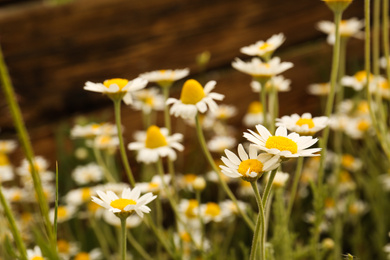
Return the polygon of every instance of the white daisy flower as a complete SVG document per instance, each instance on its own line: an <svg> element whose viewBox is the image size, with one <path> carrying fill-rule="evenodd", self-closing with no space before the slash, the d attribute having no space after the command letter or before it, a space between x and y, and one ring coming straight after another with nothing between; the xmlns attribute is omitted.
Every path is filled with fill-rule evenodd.
<svg viewBox="0 0 390 260"><path fill-rule="evenodd" d="M44 172L46 172L49 166L49 164L47 160L43 157L41 156L37 156L33 159L33 163L37 172L39 173ZM31 175L31 168L28 160L27 159L23 159L20 166L17 170L18 174L23 176L26 175Z"/></svg>
<svg viewBox="0 0 390 260"><path fill-rule="evenodd" d="M95 248L89 252L85 252L83 251L76 254L73 259L76 260L99 260L103 259L103 255L100 248Z"/></svg>
<svg viewBox="0 0 390 260"><path fill-rule="evenodd" d="M14 179L14 173L13 168L10 163L8 156L4 153L0 153L0 183L12 180Z"/></svg>
<svg viewBox="0 0 390 260"><path fill-rule="evenodd" d="M206 117L211 117L220 120L225 120L229 119L233 117L237 114L237 108L231 105L230 105L223 104L219 105L217 109L214 113L210 113L210 112L206 114Z"/></svg>
<svg viewBox="0 0 390 260"><path fill-rule="evenodd" d="M75 206L71 205L59 205L57 209L57 222L60 223L64 222L74 217L77 208ZM49 213L49 216L52 223L54 223L55 209L56 208L52 208Z"/></svg>
<svg viewBox="0 0 390 260"><path fill-rule="evenodd" d="M72 175L72 179L79 185L84 185L89 184L92 182L99 182L103 180L103 172L100 166L99 166L95 163L89 163L89 164L82 166L77 166L73 171L71 174Z"/></svg>
<svg viewBox="0 0 390 260"><path fill-rule="evenodd" d="M150 82L155 82L161 86L162 87L167 87L171 86L173 82L181 79L189 75L189 70L190 69L186 68L185 69L167 70L159 70L140 74L139 77L145 79Z"/></svg>
<svg viewBox="0 0 390 260"><path fill-rule="evenodd" d="M356 158L350 154L343 154L341 157L341 164L344 168L353 172L355 172L361 169L363 165L363 161L358 158Z"/></svg>
<svg viewBox="0 0 390 260"><path fill-rule="evenodd" d="M291 90L290 85L292 80L286 79L281 75L279 76L275 76L270 79L265 85L266 89L266 91L270 91L274 88L279 92L287 92ZM251 88L253 92L260 92L262 88L260 82L256 81L252 81L250 84Z"/></svg>
<svg viewBox="0 0 390 260"><path fill-rule="evenodd" d="M283 126L279 126L276 131L274 136L262 125L257 125L256 128L258 133L248 130L251 133L244 133L244 137L254 144L256 144L259 149L264 151L270 154L279 155L282 159L304 156L318 156L321 154L314 154L322 149L320 148L306 149L316 143L319 140L310 136L301 136L296 133L291 133L287 135L287 129Z"/></svg>
<svg viewBox="0 0 390 260"><path fill-rule="evenodd" d="M109 211L105 211L103 214L103 218L105 222L113 226L120 227L121 227L121 222L119 218L115 216L116 215ZM126 220L126 228L134 228L140 225L142 221L142 217L141 219L138 215L130 215Z"/></svg>
<svg viewBox="0 0 390 260"><path fill-rule="evenodd" d="M163 95L160 94L157 88L152 88L148 89L143 89L138 91L134 93L134 99L132 104L132 108L136 110L140 110L147 114L151 113L152 110L158 111L162 111L163 110L165 105L165 101Z"/></svg>
<svg viewBox="0 0 390 260"><path fill-rule="evenodd" d="M103 192L99 190L96 191L100 199L92 195L92 201L96 203L114 213L120 214L121 215L128 216L135 212L142 218L144 213L148 213L152 210L145 204L147 204L156 198L152 193L148 193L140 197L141 191L138 186L132 190L129 188L124 189L120 198L112 191Z"/></svg>
<svg viewBox="0 0 390 260"><path fill-rule="evenodd" d="M170 136L168 136L168 129L164 128L160 128L154 125L152 125L147 129L146 133L140 132L135 136L137 141L133 142L128 145L128 149L138 151L137 161L147 163L147 164L155 162L161 157L168 157L172 160L176 160L176 153L174 149L181 151L185 148L183 145L179 143L183 138L182 134L177 133Z"/></svg>
<svg viewBox="0 0 390 260"><path fill-rule="evenodd" d="M41 250L39 246L35 246L34 249L27 249L27 256L28 260L44 260Z"/></svg>
<svg viewBox="0 0 390 260"><path fill-rule="evenodd" d="M100 150L102 150L115 151L119 145L119 140L118 136L104 135L99 135L94 138L93 143L91 143L92 146Z"/></svg>
<svg viewBox="0 0 390 260"><path fill-rule="evenodd" d="M247 181L255 181L262 176L264 172L267 172L276 169L280 164L280 159L278 155L274 156L270 154L262 153L264 154L258 154L256 147L254 145L250 145L249 150L249 156L245 151L241 143L238 146L238 151L239 157L232 152L226 149L225 153L227 157L222 157L221 159L225 165L221 165L219 166L224 174L232 178L241 178Z"/></svg>
<svg viewBox="0 0 390 260"><path fill-rule="evenodd" d="M254 44L242 48L239 50L243 53L251 56L268 57L285 41L285 37L283 33L279 33L274 35L266 41L259 41Z"/></svg>
<svg viewBox="0 0 390 260"><path fill-rule="evenodd" d="M347 115L339 113L340 114L335 114L330 116L329 123L329 125L332 130L339 131L344 131L347 127L350 119L349 118Z"/></svg>
<svg viewBox="0 0 390 260"><path fill-rule="evenodd" d="M0 153L8 154L12 152L16 149L17 145L17 142L13 140L0 140Z"/></svg>
<svg viewBox="0 0 390 260"><path fill-rule="evenodd" d="M238 204L239 209L243 212L246 212L248 206L247 203L246 203L242 201L237 201L237 205L235 203L231 200L225 200L220 203L220 207L221 207L223 211L229 212L227 215L227 217L232 216L239 216L239 211L237 207Z"/></svg>
<svg viewBox="0 0 390 260"><path fill-rule="evenodd" d="M378 176L379 182L382 184L384 191L389 192L390 190L390 173L384 173L386 174L382 174Z"/></svg>
<svg viewBox="0 0 390 260"><path fill-rule="evenodd" d="M243 121L244 125L248 127L252 127L258 124L262 124L264 120L263 108L262 104L258 101L254 101L249 104L247 112L244 116Z"/></svg>
<svg viewBox="0 0 390 260"><path fill-rule="evenodd" d="M285 172L277 171L277 172L272 183L273 187L278 188L284 187L286 184L288 180L290 175L289 174ZM269 175L269 174L267 174L266 178L268 183Z"/></svg>
<svg viewBox="0 0 390 260"><path fill-rule="evenodd" d="M366 71L358 71L358 72L353 75L355 76L346 76L342 77L341 82L341 84L348 87L352 87L354 90L359 91L363 89L367 83L367 76ZM374 83L373 80L374 79L372 74L371 73L369 77L370 85L370 89Z"/></svg>
<svg viewBox="0 0 390 260"><path fill-rule="evenodd" d="M25 198L30 194L27 194L26 190L19 187L11 187L7 188L5 187L1 189L3 193L5 198L10 202L21 202L25 200Z"/></svg>
<svg viewBox="0 0 390 260"><path fill-rule="evenodd" d="M381 76L377 76L374 80L374 84L370 84L370 92L374 95L376 95L377 92L379 92L380 96L384 98L389 100L390 98L390 87L389 82L385 77Z"/></svg>
<svg viewBox="0 0 390 260"><path fill-rule="evenodd" d="M237 192L240 196L245 197L254 197L255 194L254 193L251 185L250 182L245 181L241 179L240 180L239 185L237 189Z"/></svg>
<svg viewBox="0 0 390 260"><path fill-rule="evenodd" d="M190 191L193 191L193 185L197 177L198 176L192 173L188 173L183 175L178 175L176 180L177 182L177 186L181 188L182 189L186 189Z"/></svg>
<svg viewBox="0 0 390 260"><path fill-rule="evenodd" d="M232 62L232 66L236 69L242 72L251 76L256 79L269 79L274 76L279 74L293 67L293 64L290 62L281 62L280 57L274 57L268 62L264 62L258 58L252 58L252 60L248 62L243 61L238 58Z"/></svg>
<svg viewBox="0 0 390 260"><path fill-rule="evenodd" d="M152 192L155 194L161 193L159 192L162 191L164 186L164 182L167 186L170 181L171 177L170 175L164 175L163 179L158 175L154 175L150 182L139 183L136 185L140 188L141 192L142 193ZM163 194L160 194L160 198L161 196Z"/></svg>
<svg viewBox="0 0 390 260"><path fill-rule="evenodd" d="M380 61L380 65L383 69L387 68L387 67L390 63L390 57L386 58L387 57L381 57L379 63Z"/></svg>
<svg viewBox="0 0 390 260"><path fill-rule="evenodd" d="M289 131L296 132L301 135L312 135L316 133L325 128L328 124L329 118L324 116L311 118L313 116L309 113L305 113L301 116L297 115L299 114L294 114L290 116L285 116L276 119L276 126L285 126Z"/></svg>
<svg viewBox="0 0 390 260"><path fill-rule="evenodd" d="M368 116L357 116L359 117L349 118L348 125L349 126L344 129L347 135L354 139L359 139L363 138L365 134L371 134L373 133L372 122L370 117Z"/></svg>
<svg viewBox="0 0 390 260"><path fill-rule="evenodd" d="M124 79L119 78L115 78L106 80L102 83L94 83L89 81L85 83L84 89L90 91L95 92L99 92L107 95L112 99L116 99L123 100L127 104L132 104L132 98L131 93L141 89L145 88L148 82L148 81L142 78L137 78L131 81Z"/></svg>
<svg viewBox="0 0 390 260"><path fill-rule="evenodd" d="M211 152L214 152L221 153L226 149L231 149L236 144L236 140L234 137L228 136L214 136L214 137L210 139L207 143L207 146Z"/></svg>
<svg viewBox="0 0 390 260"><path fill-rule="evenodd" d="M89 123L91 124L83 125L75 125L71 130L71 137L74 138L92 138L101 135L110 135L114 136L117 135L117 128L114 124L108 123L99 123L101 124L95 123Z"/></svg>
<svg viewBox="0 0 390 260"><path fill-rule="evenodd" d="M347 20L342 20L339 27L340 36L345 38L354 37L360 39L364 39L364 32L360 30L364 27L364 22L363 20L359 20L356 18L352 18ZM328 44L334 45L335 41L335 26L333 22L327 21L320 21L317 25L318 30L319 30L327 34L328 34L327 40Z"/></svg>
<svg viewBox="0 0 390 260"><path fill-rule="evenodd" d="M90 201L91 196L96 195L95 187L82 187L84 188L74 189L70 190L64 197L65 202L69 205L78 206L79 206Z"/></svg>
<svg viewBox="0 0 390 260"><path fill-rule="evenodd" d="M214 100L222 100L224 97L224 95L212 92L216 84L216 81L210 81L205 85L204 90L201 84L197 81L193 79L188 79L184 84L181 93L180 99L178 100L174 98L169 98L166 103L168 105L173 104L170 109L170 113L176 117L180 116L184 119L194 119L198 112L202 113L206 112L208 107L213 114L217 110L218 106Z"/></svg>
<svg viewBox="0 0 390 260"><path fill-rule="evenodd" d="M208 203L200 205L200 213L203 219L204 223L208 223L212 221L215 222L221 222L224 218L228 217L229 211L225 208L221 208L218 203L212 202L208 202Z"/></svg>
<svg viewBox="0 0 390 260"><path fill-rule="evenodd" d="M75 242L70 242L66 240L62 239L60 239L57 241L57 245L58 253L62 260L63 259L67 260L69 259L73 256L79 251L79 247L77 243Z"/></svg>
<svg viewBox="0 0 390 260"><path fill-rule="evenodd" d="M330 92L330 83L328 82L326 83L320 83L310 84L308 87L308 93L312 95L321 96L327 96Z"/></svg>

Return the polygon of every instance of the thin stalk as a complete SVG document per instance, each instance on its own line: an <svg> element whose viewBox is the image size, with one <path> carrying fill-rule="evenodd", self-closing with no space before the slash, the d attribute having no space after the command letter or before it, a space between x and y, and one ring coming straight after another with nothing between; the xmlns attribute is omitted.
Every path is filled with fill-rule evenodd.
<svg viewBox="0 0 390 260"><path fill-rule="evenodd" d="M101 168L102 168L103 172L103 173L105 177L108 182L112 182L114 183L116 182L111 173L108 169L105 163L104 162L100 152L98 148L94 146L93 149L93 151L96 161Z"/></svg>
<svg viewBox="0 0 390 260"><path fill-rule="evenodd" d="M168 130L168 135L170 135L172 130L171 124L171 120L169 112L169 108L167 104L166 106L166 102L169 97L170 89L170 87L163 87L162 90L163 90L164 100L164 120L165 126Z"/></svg>
<svg viewBox="0 0 390 260"><path fill-rule="evenodd" d="M262 200L257 185L257 183L258 182L254 181L250 183L255 194L256 199L259 211L254 232L252 243L250 256L250 260L254 260L256 259L256 255L259 237L260 234L260 260L265 260L265 224L264 209Z"/></svg>
<svg viewBox="0 0 390 260"><path fill-rule="evenodd" d="M131 233L129 229L127 233L127 238L130 243L137 252L141 255L142 259L147 260L153 260L153 259L144 249L137 241Z"/></svg>
<svg viewBox="0 0 390 260"><path fill-rule="evenodd" d="M389 52L389 33L388 29L389 27L389 17L388 13L389 7L389 0L383 0L382 17L382 31L383 47L383 51L384 55L387 60L387 64L386 69L387 80L390 81L390 65L388 61L390 55Z"/></svg>
<svg viewBox="0 0 390 260"><path fill-rule="evenodd" d="M286 219L289 220L294 203L298 186L302 171L303 163L303 157L299 157L298 159L295 173L292 187L290 195L290 200L288 205Z"/></svg>
<svg viewBox="0 0 390 260"><path fill-rule="evenodd" d="M16 224L15 219L11 210L3 194L2 190L2 186L0 184L0 202L2 206L4 213L7 218L16 246L18 249L20 256L21 260L27 260L27 256L26 249L25 245L22 239Z"/></svg>
<svg viewBox="0 0 390 260"><path fill-rule="evenodd" d="M269 80L262 80L258 79L257 81L260 83L261 87L259 94L259 98L262 105L263 111L263 124L267 129L268 127L268 122L267 107L267 103L266 88L265 86L268 81Z"/></svg>
<svg viewBox="0 0 390 260"><path fill-rule="evenodd" d="M237 200L232 192L226 183L226 181L221 177L221 173L219 169L215 163L207 147L204 135L203 133L198 115L196 115L196 127L197 135L203 151L209 163L212 168L217 174L220 183L222 187L225 192L233 202L235 205L239 213L243 218L245 222L252 231L254 231L254 225L252 221L247 215L246 213L242 211L238 204Z"/></svg>
<svg viewBox="0 0 390 260"><path fill-rule="evenodd" d="M196 199L198 202L198 216L200 225L201 237L201 241L200 248L202 252L204 252L203 243L204 245L205 232L204 223L201 213L200 215L201 209L201 192L202 191L196 190Z"/></svg>
<svg viewBox="0 0 390 260"><path fill-rule="evenodd" d="M110 257L109 249L108 246L107 241L107 237L103 233L101 228L97 226L96 220L95 220L94 216L90 216L89 218L89 222L95 234L103 254L104 258L109 259Z"/></svg>
<svg viewBox="0 0 390 260"><path fill-rule="evenodd" d="M42 215L44 220L46 231L53 248L56 248L56 242L54 239L52 225L49 216L49 210L47 201L44 194L41 182L40 177L34 164L34 154L28 133L25 125L23 120L20 108L17 103L14 91L8 71L6 66L1 48L0 49L0 77L1 83L11 114L13 118L14 124L18 134L20 142L24 151L26 157L29 163L30 167L35 190Z"/></svg>
<svg viewBox="0 0 390 260"><path fill-rule="evenodd" d="M126 236L127 232L126 231L126 217L122 217L120 218L121 222L121 258L122 260L126 260L126 254L127 248L126 250L127 245L127 241Z"/></svg>
<svg viewBox="0 0 390 260"><path fill-rule="evenodd" d="M55 188L56 186L55 195L55 203L54 220L54 226L53 224L54 232L54 240L57 241L57 227L58 209L58 176L58 162L56 162L56 175Z"/></svg>
<svg viewBox="0 0 390 260"><path fill-rule="evenodd" d="M379 33L380 29L380 0L374 0L373 3L373 19L372 36L373 66L373 74L376 76L380 75L379 74L379 68L380 48L380 41L379 37L380 37Z"/></svg>
<svg viewBox="0 0 390 260"><path fill-rule="evenodd" d="M114 104L115 114L115 118L120 146L120 152L121 156L125 169L126 173L131 185L134 187L135 186L135 182L129 163L124 144L122 131L121 118L121 100L113 100Z"/></svg>
<svg viewBox="0 0 390 260"><path fill-rule="evenodd" d="M267 206L267 201L269 196L273 181L277 172L278 168L277 168L272 171L271 170L270 176L267 183L263 194L262 203L266 208Z"/></svg>

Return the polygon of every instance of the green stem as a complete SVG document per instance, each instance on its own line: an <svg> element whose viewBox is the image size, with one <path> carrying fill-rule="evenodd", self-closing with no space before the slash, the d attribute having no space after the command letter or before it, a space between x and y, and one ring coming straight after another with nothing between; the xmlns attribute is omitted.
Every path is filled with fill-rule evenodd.
<svg viewBox="0 0 390 260"><path fill-rule="evenodd" d="M40 207L41 213L43 217L47 234L52 245L53 249L56 248L56 241L54 240L53 231L52 225L49 216L49 211L48 204L45 197L42 186L41 182L40 177L34 164L34 154L27 130L24 124L20 108L16 101L15 95L9 74L6 66L1 48L0 49L0 71L1 83L11 114L13 118L14 124L18 134L20 142L23 148L26 157L29 163L35 191L37 195L38 202Z"/></svg>
<svg viewBox="0 0 390 260"><path fill-rule="evenodd" d="M267 103L266 88L266 84L268 81L268 79L257 79L257 80L260 84L261 85L261 89L259 93L259 98L262 105L263 111L263 124L267 129L268 127L268 122L267 107Z"/></svg>
<svg viewBox="0 0 390 260"><path fill-rule="evenodd" d="M167 104L166 106L166 102L169 97L170 87L163 87L162 90L163 90L164 100L164 120L165 126L168 130L168 134L170 135L172 130L171 127L171 120L169 112L169 108Z"/></svg>
<svg viewBox="0 0 390 260"><path fill-rule="evenodd" d="M259 236L260 234L260 260L265 260L265 224L264 209L262 200L257 185L257 181L250 182L255 195L259 211L254 232L252 243L250 256L250 260L255 260L256 258L256 253L258 244Z"/></svg>
<svg viewBox="0 0 390 260"><path fill-rule="evenodd" d="M54 230L54 241L57 241L57 227L58 209L58 190L59 192L58 185L58 162L56 162L56 173L55 188L56 186L55 195L55 205L54 224L53 226Z"/></svg>
<svg viewBox="0 0 390 260"><path fill-rule="evenodd" d="M90 219L90 224L95 234L102 251L103 254L106 259L110 259L110 255L107 242L107 238L103 233L101 228L97 226L96 219L95 221L94 216L90 216L89 221Z"/></svg>
<svg viewBox="0 0 390 260"><path fill-rule="evenodd" d="M135 250L141 255L142 259L149 260L153 260L153 259L143 248L137 241L131 233L130 230L128 230L127 235L128 240Z"/></svg>
<svg viewBox="0 0 390 260"><path fill-rule="evenodd" d="M275 168L270 174L270 176L266 185L263 195L262 202L265 207L267 206L267 202L270 192L273 182L274 179L277 172L278 168Z"/></svg>
<svg viewBox="0 0 390 260"><path fill-rule="evenodd" d="M18 229L13 215L11 210L3 194L2 190L2 186L0 184L0 202L3 208L3 210L8 220L11 231L16 245L19 251L21 259L26 260L27 260L27 255L25 246Z"/></svg>
<svg viewBox="0 0 390 260"><path fill-rule="evenodd" d="M373 74L376 76L380 75L379 74L379 66L380 50L379 52L380 46L379 34L380 28L380 0L374 0L373 4L373 19L372 36L372 41L373 49L372 47L373 55Z"/></svg>
<svg viewBox="0 0 390 260"><path fill-rule="evenodd" d="M122 217L120 218L121 222L121 252L121 258L122 260L126 260L126 253L127 249L126 248L127 244L126 233L127 235L126 228L126 217Z"/></svg>
<svg viewBox="0 0 390 260"><path fill-rule="evenodd" d="M126 173L131 185L134 187L135 185L135 181L129 164L129 160L128 160L124 144L122 132L121 117L121 100L113 100L114 104L115 114L115 118L120 146L120 152L121 156L125 169Z"/></svg>
<svg viewBox="0 0 390 260"><path fill-rule="evenodd" d="M237 200L232 192L226 183L226 181L221 177L221 173L219 169L215 163L207 147L204 135L203 133L198 115L196 115L196 125L197 135L203 151L209 163L212 168L217 174L220 183L222 187L225 192L233 202L235 205L239 213L243 218L245 222L252 231L254 231L254 225L252 221L247 215L246 213L242 211L238 204Z"/></svg>
<svg viewBox="0 0 390 260"><path fill-rule="evenodd" d="M302 171L303 163L303 157L299 157L298 159L295 173L292 187L290 195L290 200L288 205L286 219L289 220L294 203L298 186Z"/></svg>
<svg viewBox="0 0 390 260"><path fill-rule="evenodd" d="M201 191L197 190L196 191L196 199L198 202L198 216L200 225L201 237L201 241L200 248L202 252L204 252L203 243L204 245L205 232L204 223L201 213L200 215L201 209Z"/></svg>
<svg viewBox="0 0 390 260"><path fill-rule="evenodd" d="M103 172L104 175L107 181L110 182L116 183L115 179L113 177L105 164L100 152L98 148L94 146L93 149L93 151L96 161L101 168L102 168Z"/></svg>

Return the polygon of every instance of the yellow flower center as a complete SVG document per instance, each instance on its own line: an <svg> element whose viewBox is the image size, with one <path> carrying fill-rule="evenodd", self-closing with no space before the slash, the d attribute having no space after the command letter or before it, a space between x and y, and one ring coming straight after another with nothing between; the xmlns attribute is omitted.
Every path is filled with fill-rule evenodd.
<svg viewBox="0 0 390 260"><path fill-rule="evenodd" d="M343 183L347 183L351 182L352 178L351 180L351 176L348 171L341 171L340 174L340 182Z"/></svg>
<svg viewBox="0 0 390 260"><path fill-rule="evenodd" d="M205 213L206 214L210 216L215 217L219 215L220 215L221 211L221 210L218 204L217 204L213 202L209 202L208 204L207 202Z"/></svg>
<svg viewBox="0 0 390 260"><path fill-rule="evenodd" d="M155 189L159 187L159 184L158 183L150 182L148 185L149 188L151 189Z"/></svg>
<svg viewBox="0 0 390 260"><path fill-rule="evenodd" d="M262 172L263 170L263 165L259 160L253 159L248 159L241 162L238 168L238 172L244 176L246 176L246 174L249 168L249 173L251 172L255 172L258 174Z"/></svg>
<svg viewBox="0 0 390 260"><path fill-rule="evenodd" d="M193 199L192 199L188 201L188 205L186 211L185 210L185 215L189 218L195 218L196 216L196 214L194 212L195 208L199 207L197 206L199 205L197 200Z"/></svg>
<svg viewBox="0 0 390 260"><path fill-rule="evenodd" d="M10 165L10 163L7 155L3 153L0 153L0 166L5 166Z"/></svg>
<svg viewBox="0 0 390 260"><path fill-rule="evenodd" d="M161 132L159 127L153 125L149 127L147 131L145 143L145 147L148 148L153 149L165 146L167 146L167 142L165 137L164 136Z"/></svg>
<svg viewBox="0 0 390 260"><path fill-rule="evenodd" d="M357 72L354 76L355 77L357 81L361 82L361 83L365 81L367 77L366 71L361 71ZM370 80L372 79L372 75L370 73Z"/></svg>
<svg viewBox="0 0 390 260"><path fill-rule="evenodd" d="M342 156L342 162L341 162L344 167L348 168L352 167L353 164L355 160L353 156L348 154L346 154Z"/></svg>
<svg viewBox="0 0 390 260"><path fill-rule="evenodd" d="M293 154L297 153L298 147L296 143L292 140L286 137L280 136L272 136L267 139L265 147L269 149L273 149L273 148L277 149L281 151L289 151Z"/></svg>
<svg viewBox="0 0 390 260"><path fill-rule="evenodd" d="M189 233L185 232L181 232L180 234L180 238L185 242L189 242L188 243L191 241L191 237L190 237Z"/></svg>
<svg viewBox="0 0 390 260"><path fill-rule="evenodd" d="M193 183L195 180L197 176L194 174L186 174L184 177L184 181L187 183Z"/></svg>
<svg viewBox="0 0 390 260"><path fill-rule="evenodd" d="M369 112L369 106L367 101L361 101L358 105L357 110L362 114L368 114Z"/></svg>
<svg viewBox="0 0 390 260"><path fill-rule="evenodd" d="M81 195L82 201L86 201L90 200L91 196L91 193L90 188L82 188L81 191Z"/></svg>
<svg viewBox="0 0 390 260"><path fill-rule="evenodd" d="M315 126L313 120L310 118L300 118L296 123L296 125L302 126L304 125L308 125L309 129L313 128Z"/></svg>
<svg viewBox="0 0 390 260"><path fill-rule="evenodd" d="M331 198L326 198L325 201L325 208L334 208L335 204L335 201Z"/></svg>
<svg viewBox="0 0 390 260"><path fill-rule="evenodd" d="M20 191L15 191L15 192L12 197L12 200L15 201L20 201L22 197L22 195Z"/></svg>
<svg viewBox="0 0 390 260"><path fill-rule="evenodd" d="M105 80L103 83L106 88L109 88L110 86L110 85L114 84L118 85L120 91L127 85L129 81L125 79L118 78L114 78L114 79Z"/></svg>
<svg viewBox="0 0 390 260"><path fill-rule="evenodd" d="M252 102L251 102L248 108L248 113L251 114L258 114L262 112L263 111L262 104L260 102L256 101Z"/></svg>
<svg viewBox="0 0 390 260"><path fill-rule="evenodd" d="M206 96L203 89L202 85L197 81L193 79L188 79L184 84L181 94L180 99L183 104L190 104L194 105L200 101Z"/></svg>
<svg viewBox="0 0 390 260"><path fill-rule="evenodd" d="M110 203L110 206L114 208L119 209L122 211L123 211L126 206L131 205L136 205L136 202L134 200L121 198L116 200L115 200Z"/></svg>
<svg viewBox="0 0 390 260"><path fill-rule="evenodd" d="M161 74L165 74L166 72L166 70L159 70L160 75Z"/></svg>
<svg viewBox="0 0 390 260"><path fill-rule="evenodd" d="M69 253L69 250L70 246L68 242L64 240L58 240L57 243L58 252L61 253Z"/></svg>
<svg viewBox="0 0 390 260"><path fill-rule="evenodd" d="M268 48L272 47L272 45L266 42L258 48L261 50L264 50Z"/></svg>
<svg viewBox="0 0 390 260"><path fill-rule="evenodd" d="M43 257L39 256L35 256L31 259L34 260L43 260Z"/></svg>
<svg viewBox="0 0 390 260"><path fill-rule="evenodd" d="M57 214L58 218L64 218L68 216L68 212L66 208L67 207L61 206L59 206L57 210Z"/></svg>
<svg viewBox="0 0 390 260"><path fill-rule="evenodd" d="M363 119L359 121L357 125L358 130L363 131L361 132L367 131L370 126L370 124L368 120Z"/></svg>
<svg viewBox="0 0 390 260"><path fill-rule="evenodd" d="M386 90L388 90L390 88L389 83L386 79L385 82L384 80L381 84L380 82L380 88Z"/></svg>
<svg viewBox="0 0 390 260"><path fill-rule="evenodd" d="M79 253L75 256L74 260L90 260L89 254L85 252L81 252Z"/></svg>

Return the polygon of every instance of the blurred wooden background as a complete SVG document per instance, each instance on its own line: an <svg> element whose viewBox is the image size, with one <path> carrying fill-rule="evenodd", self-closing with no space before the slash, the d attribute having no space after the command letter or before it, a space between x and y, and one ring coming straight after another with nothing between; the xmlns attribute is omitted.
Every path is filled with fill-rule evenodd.
<svg viewBox="0 0 390 260"><path fill-rule="evenodd" d="M275 54L285 61L293 62L295 66L282 75L292 80L292 88L290 92L280 94L280 115L309 112L319 115L319 98L307 95L308 84L328 81L330 67L331 47L325 43L326 36L316 29L315 24L322 20L332 20L332 13L321 0L286 1L282 0L198 0L150 0L146 1L128 0L78 0L62 5L55 5L40 1L10 1L0 0L0 41L36 153L55 159L54 132L59 123L69 121L77 115L99 115L103 110L112 115L110 100L98 94L84 91L83 86L86 81L100 82L108 78L119 77L133 79L140 73L160 69L191 68L191 78L200 76L195 61L196 55L204 51L211 52L211 58L205 78L218 81L215 91L227 95L223 103L237 105L240 114L231 122L239 125L249 103L259 96L251 92L249 85L250 77L232 69L231 62L235 57L250 58L238 52L241 47L266 39L282 31L288 39ZM141 128L141 121L137 113L128 108L123 108L123 123L127 131L125 138L130 141L133 130ZM1 110L0 125L3 138L15 136L13 126L1 92L0 105ZM363 57L363 41L350 39L348 51L349 63L357 63ZM363 0L355 0L345 12L344 18L363 17ZM179 82L173 90L173 95L178 96L181 87Z"/></svg>

